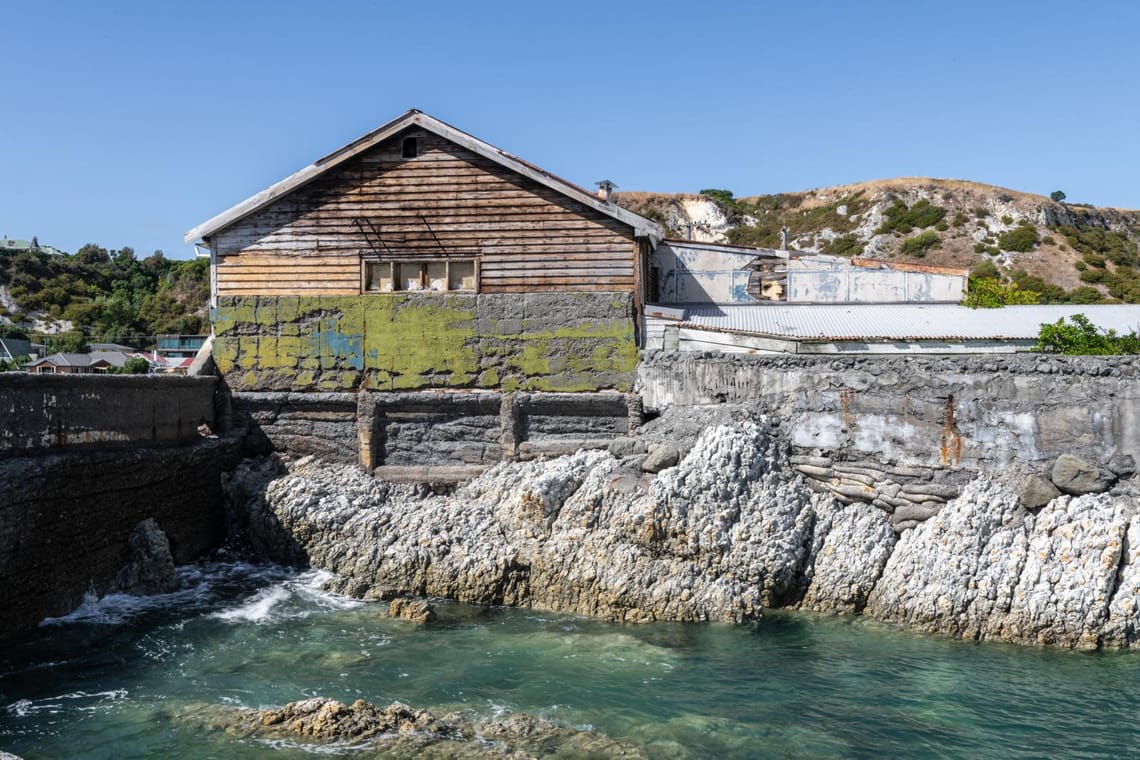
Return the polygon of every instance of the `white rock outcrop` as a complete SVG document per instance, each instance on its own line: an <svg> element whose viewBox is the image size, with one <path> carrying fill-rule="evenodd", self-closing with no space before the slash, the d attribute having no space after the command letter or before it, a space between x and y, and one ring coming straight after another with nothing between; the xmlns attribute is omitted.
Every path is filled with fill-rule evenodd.
<svg viewBox="0 0 1140 760"><path fill-rule="evenodd" d="M1035 514L1022 507L1012 478L978 477L931 518L899 534L888 513L867 503L842 504L808 486L789 464L776 430L762 420L746 419L708 428L676 466L650 476L604 451L586 451L553 460L500 464L448 496L377 482L353 467L307 461L258 489L235 477L254 545L276 560L305 562L339 575L338 589L362 597L440 596L478 604L507 604L577 613L624 621L745 621L758 617L766 607L795 606L819 612L864 614L912 628L963 637L1076 648L1136 646L1140 636L1140 519L1124 493L1058 497Z"/></svg>

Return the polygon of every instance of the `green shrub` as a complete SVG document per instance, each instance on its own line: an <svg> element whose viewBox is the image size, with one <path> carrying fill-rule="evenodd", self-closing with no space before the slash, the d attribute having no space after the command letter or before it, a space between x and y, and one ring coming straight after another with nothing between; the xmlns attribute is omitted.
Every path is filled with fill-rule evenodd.
<svg viewBox="0 0 1140 760"><path fill-rule="evenodd" d="M1031 250L1038 242L1038 236L1035 228L1021 226L1004 233L999 237L998 242L999 247L1003 250L1018 252L1026 252Z"/></svg>
<svg viewBox="0 0 1140 760"><path fill-rule="evenodd" d="M1006 284L995 278L969 278L969 290L963 304L971 308L999 308L1006 305L1014 305L1035 304L1039 303L1040 294L1034 291L1022 290L1015 284Z"/></svg>
<svg viewBox="0 0 1140 760"><path fill-rule="evenodd" d="M933 226L942 221L946 213L946 209L932 204L927 199L921 199L909 207L902 200L897 200L889 207L884 212L887 217L876 231L876 234L884 234L892 232L907 234L916 229L923 229Z"/></svg>
<svg viewBox="0 0 1140 760"><path fill-rule="evenodd" d="M974 245L973 249L975 253L982 254L987 252L987 246L983 243L980 242Z"/></svg>
<svg viewBox="0 0 1140 760"><path fill-rule="evenodd" d="M1091 266L1102 268L1105 268L1106 264L1106 258L1094 253L1085 253L1082 257L1083 262Z"/></svg>
<svg viewBox="0 0 1140 760"><path fill-rule="evenodd" d="M120 370L120 374L145 374L149 373L150 365L146 359L137 356L128 358Z"/></svg>
<svg viewBox="0 0 1140 760"><path fill-rule="evenodd" d="M1040 242L1045 245L1050 245L1050 246L1055 244L1055 239L1051 236L1045 236Z"/></svg>
<svg viewBox="0 0 1140 760"><path fill-rule="evenodd" d="M975 207L972 211L976 219L980 220L984 219L990 215L990 212L986 208L982 207Z"/></svg>
<svg viewBox="0 0 1140 760"><path fill-rule="evenodd" d="M970 278L977 279L1000 279L1000 272L995 264L991 261L987 260L983 260L976 265L970 272Z"/></svg>
<svg viewBox="0 0 1140 760"><path fill-rule="evenodd" d="M928 230L903 241L899 251L905 254L920 258L924 256L929 249L936 247L940 245L940 236L935 230Z"/></svg>
<svg viewBox="0 0 1140 760"><path fill-rule="evenodd" d="M849 234L834 238L823 246L823 252L832 255L852 257L860 256L864 252L865 244L855 234Z"/></svg>
<svg viewBox="0 0 1140 760"><path fill-rule="evenodd" d="M1115 330L1110 329L1106 331L1098 328L1083 314L1074 314L1067 324L1064 317L1055 323L1046 323L1041 325L1035 351L1046 353L1074 355L1115 355L1140 353L1140 338L1134 330L1126 335L1118 335Z"/></svg>
<svg viewBox="0 0 1140 760"><path fill-rule="evenodd" d="M943 232L949 229L949 225L944 221L940 221L934 226L937 231Z"/></svg>
<svg viewBox="0 0 1140 760"><path fill-rule="evenodd" d="M966 223L968 219L967 215L960 211L955 213L952 222L952 226L957 227L963 227Z"/></svg>
<svg viewBox="0 0 1140 760"><path fill-rule="evenodd" d="M1074 264L1074 268L1079 272L1085 271L1088 268L1088 264L1084 261L1078 261Z"/></svg>
<svg viewBox="0 0 1140 760"><path fill-rule="evenodd" d="M1001 222L1006 225L1009 225L1013 223L1013 218L1008 215L1003 215L1000 219Z"/></svg>

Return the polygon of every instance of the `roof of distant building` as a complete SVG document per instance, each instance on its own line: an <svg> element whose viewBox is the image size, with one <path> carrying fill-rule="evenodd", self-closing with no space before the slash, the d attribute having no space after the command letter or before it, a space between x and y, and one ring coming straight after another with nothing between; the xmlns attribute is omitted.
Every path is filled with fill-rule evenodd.
<svg viewBox="0 0 1140 760"><path fill-rule="evenodd" d="M953 304L872 304L727 306L703 304L685 307L682 325L717 331L777 337L801 341L918 340L1036 340L1041 325L1082 313L1099 328L1124 333L1140 329L1140 305L1061 305L1009 306L998 309L975 309Z"/></svg>

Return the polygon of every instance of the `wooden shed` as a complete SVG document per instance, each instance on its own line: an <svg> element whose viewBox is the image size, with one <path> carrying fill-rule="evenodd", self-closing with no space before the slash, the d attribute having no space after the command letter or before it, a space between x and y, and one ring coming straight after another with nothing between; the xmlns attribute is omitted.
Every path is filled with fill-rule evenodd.
<svg viewBox="0 0 1140 760"><path fill-rule="evenodd" d="M233 390L405 390L455 388L570 391L629 389L632 384L646 296L649 255L664 234L660 225L551 174L414 109L191 230L185 240L210 248L214 331L213 357Z"/></svg>
<svg viewBox="0 0 1140 760"><path fill-rule="evenodd" d="M637 305L642 304L648 253L662 235L661 226L417 110L411 110L186 233L185 242L203 244L212 251L214 295L342 295L408 290L492 293L556 291L613 291L634 293Z"/></svg>

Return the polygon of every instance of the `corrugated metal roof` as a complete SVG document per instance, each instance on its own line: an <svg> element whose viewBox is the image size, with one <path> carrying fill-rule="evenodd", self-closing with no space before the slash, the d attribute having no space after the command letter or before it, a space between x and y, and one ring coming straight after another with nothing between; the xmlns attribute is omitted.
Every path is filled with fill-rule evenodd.
<svg viewBox="0 0 1140 760"><path fill-rule="evenodd" d="M1009 306L998 309L975 309L949 304L842 304L838 305L773 305L739 306L701 305L687 306L683 325L729 332L779 337L802 340L985 340L990 339L1023 340L1036 339L1040 326L1081 312L1101 329L1114 329L1120 334L1140 329L1140 305L1067 305Z"/></svg>

